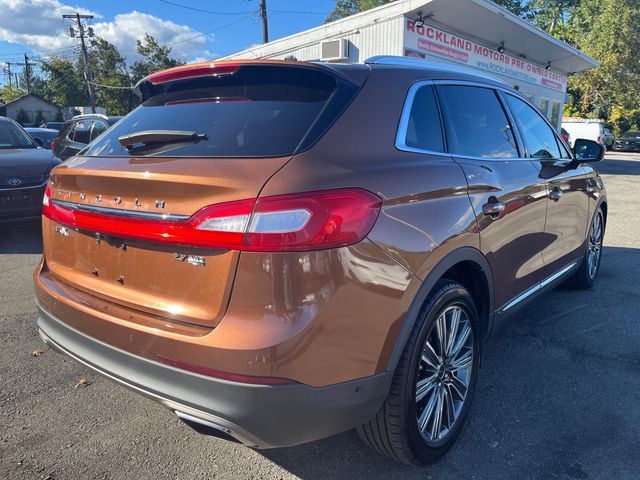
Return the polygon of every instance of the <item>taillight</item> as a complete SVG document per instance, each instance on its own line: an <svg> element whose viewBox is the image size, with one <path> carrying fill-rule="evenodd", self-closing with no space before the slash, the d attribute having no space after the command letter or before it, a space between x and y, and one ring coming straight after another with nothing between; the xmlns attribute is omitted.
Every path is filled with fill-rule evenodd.
<svg viewBox="0 0 640 480"><path fill-rule="evenodd" d="M228 75L236 72L239 67L239 63L223 63L221 64L211 63L209 64L199 64L182 66L162 71L150 75L145 79L154 85L189 78L208 76Z"/></svg>
<svg viewBox="0 0 640 480"><path fill-rule="evenodd" d="M50 198L50 187L48 183L47 183L44 194L43 199L43 213L44 215L44 210L51 205Z"/></svg>
<svg viewBox="0 0 640 480"><path fill-rule="evenodd" d="M200 247L253 251L305 251L340 247L359 242L368 234L376 220L382 204L381 199L367 190L356 188L348 188L305 193L267 197L220 204L205 207L185 221L150 220L120 216L115 211L113 215L92 212L74 208L70 204L53 202L43 208L44 215L57 222L82 229L118 236L167 243Z"/></svg>
<svg viewBox="0 0 640 480"><path fill-rule="evenodd" d="M53 150L55 145L55 141L52 141L51 144L51 150Z"/></svg>

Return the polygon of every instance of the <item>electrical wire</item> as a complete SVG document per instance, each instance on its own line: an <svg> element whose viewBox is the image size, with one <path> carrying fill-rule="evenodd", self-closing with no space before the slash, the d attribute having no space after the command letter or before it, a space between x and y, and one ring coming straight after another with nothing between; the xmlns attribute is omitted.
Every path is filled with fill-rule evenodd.
<svg viewBox="0 0 640 480"><path fill-rule="evenodd" d="M163 3L168 4L185 9L199 12L220 15L245 15L249 13L254 13L249 11L241 12L224 12L214 11L203 9L197 8L167 0L157 0Z"/></svg>

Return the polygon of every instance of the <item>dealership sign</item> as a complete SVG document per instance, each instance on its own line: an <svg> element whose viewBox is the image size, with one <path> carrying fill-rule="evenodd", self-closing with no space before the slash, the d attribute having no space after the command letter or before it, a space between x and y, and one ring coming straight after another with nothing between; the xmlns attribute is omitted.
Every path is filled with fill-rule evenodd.
<svg viewBox="0 0 640 480"><path fill-rule="evenodd" d="M479 44L429 25L416 26L416 22L407 18L405 22L405 30L404 39L405 55L426 58L427 55L432 55L461 63L518 80L543 86L565 92L566 88L567 77L547 70L543 67L527 62L520 58L509 55Z"/></svg>

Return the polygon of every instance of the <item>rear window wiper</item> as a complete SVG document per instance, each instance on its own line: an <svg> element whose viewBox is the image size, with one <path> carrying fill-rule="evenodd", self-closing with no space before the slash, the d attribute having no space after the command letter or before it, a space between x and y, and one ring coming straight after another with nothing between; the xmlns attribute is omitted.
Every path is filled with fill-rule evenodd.
<svg viewBox="0 0 640 480"><path fill-rule="evenodd" d="M119 143L130 151L133 150L144 150L164 145L176 143L198 142L209 139L206 134L193 131L165 130L146 130L118 137Z"/></svg>

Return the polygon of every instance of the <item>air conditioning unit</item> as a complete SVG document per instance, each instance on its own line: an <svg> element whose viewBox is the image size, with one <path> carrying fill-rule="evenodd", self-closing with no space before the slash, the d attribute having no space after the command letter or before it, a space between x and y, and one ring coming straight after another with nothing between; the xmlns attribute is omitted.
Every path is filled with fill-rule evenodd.
<svg viewBox="0 0 640 480"><path fill-rule="evenodd" d="M347 39L339 39L335 40L329 40L321 42L321 61L339 61L348 60L348 46L349 44Z"/></svg>

